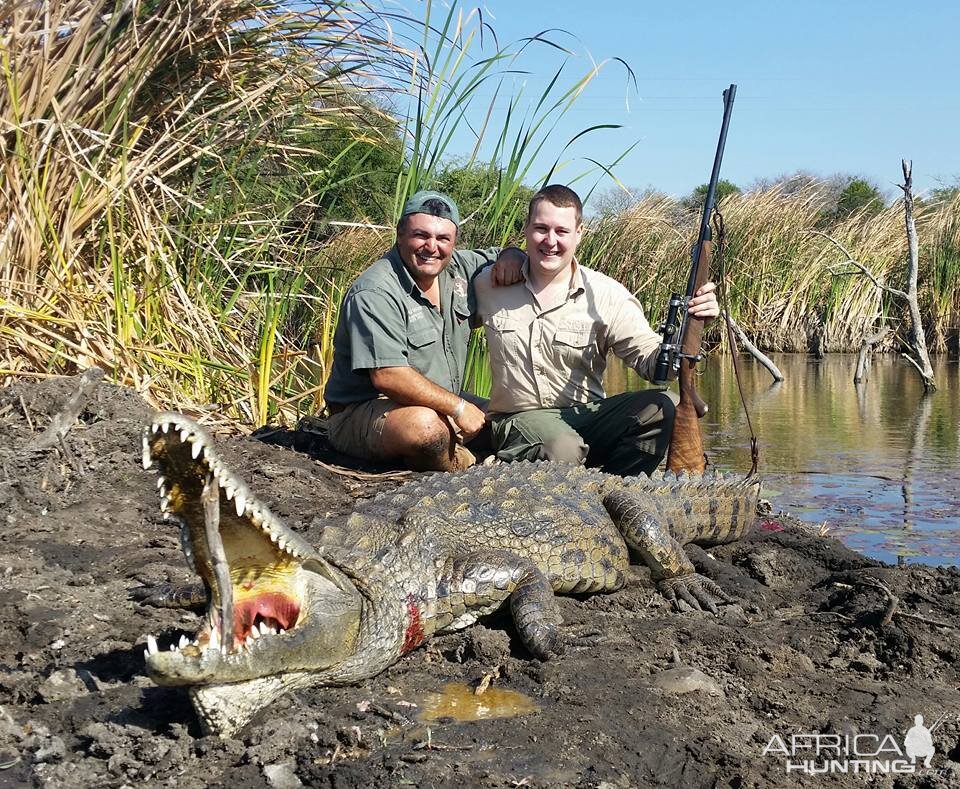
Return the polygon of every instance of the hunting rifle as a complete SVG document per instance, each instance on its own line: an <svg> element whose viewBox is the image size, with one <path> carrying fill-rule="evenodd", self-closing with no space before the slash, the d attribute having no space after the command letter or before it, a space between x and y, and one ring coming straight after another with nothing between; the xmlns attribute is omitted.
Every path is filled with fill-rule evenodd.
<svg viewBox="0 0 960 789"><path fill-rule="evenodd" d="M653 383L661 385L678 377L680 398L676 411L672 436L667 459L667 469L674 471L703 471L706 466L699 420L709 408L696 391L694 378L697 363L701 358L703 320L690 318L686 307L696 291L709 279L709 269L712 258L712 235L710 221L715 208L716 192L729 122L737 85L732 84L723 92L724 110L721 131L705 200L696 243L693 247L691 265L685 297L673 292L668 305L667 317L661 328L663 339L658 352Z"/></svg>

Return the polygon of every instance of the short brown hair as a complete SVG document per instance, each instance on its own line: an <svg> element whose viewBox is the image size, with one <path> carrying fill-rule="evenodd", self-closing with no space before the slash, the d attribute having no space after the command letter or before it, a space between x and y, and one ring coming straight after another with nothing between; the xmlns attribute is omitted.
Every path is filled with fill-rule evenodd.
<svg viewBox="0 0 960 789"><path fill-rule="evenodd" d="M544 187L534 194L529 203L527 221L529 223L537 204L544 200L557 207L574 207L576 212L576 221L578 226L582 223L583 209L581 200L575 191L566 186L558 184L552 184Z"/></svg>

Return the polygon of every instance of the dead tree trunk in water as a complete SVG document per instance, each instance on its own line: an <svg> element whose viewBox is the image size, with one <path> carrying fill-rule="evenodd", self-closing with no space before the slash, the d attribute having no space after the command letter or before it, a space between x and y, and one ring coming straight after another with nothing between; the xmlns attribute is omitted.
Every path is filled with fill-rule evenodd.
<svg viewBox="0 0 960 789"><path fill-rule="evenodd" d="M918 242L913 214L912 175L912 162L905 159L901 161L905 181L900 187L904 193L905 226L908 239L907 292L884 284L863 264L852 257L845 247L829 235L820 231L810 231L827 239L846 256L844 263L852 266L869 279L877 289L888 294L907 305L910 317L909 335L907 339L912 354L904 351L901 355L916 368L921 377L925 392L929 393L936 389L932 367L927 349L918 299ZM867 338L861 352L861 357L868 353L872 338ZM854 382L863 372L859 363ZM838 274L854 273L848 270L834 272Z"/></svg>
<svg viewBox="0 0 960 789"><path fill-rule="evenodd" d="M932 367L927 350L921 315L919 310L917 289L918 283L918 241L913 213L912 176L912 161L904 159L902 165L904 184L900 187L904 193L905 225L908 241L908 269L907 273L908 285L907 298L911 319L912 344L917 358L913 358L907 354L902 355L916 367L922 378L925 391L930 393L936 389Z"/></svg>
<svg viewBox="0 0 960 789"><path fill-rule="evenodd" d="M783 374L773 361L759 350L750 340L743 330L729 314L726 310L723 310L722 315L736 336L739 343L740 348L748 353L760 363L772 376L775 382L782 382L785 378ZM731 352L736 352L736 348L731 348Z"/></svg>
<svg viewBox="0 0 960 789"><path fill-rule="evenodd" d="M882 327L879 331L865 338L859 352L857 365L854 377L854 383L858 384L864 381L870 364L870 357L873 346L882 341L892 330L890 327Z"/></svg>

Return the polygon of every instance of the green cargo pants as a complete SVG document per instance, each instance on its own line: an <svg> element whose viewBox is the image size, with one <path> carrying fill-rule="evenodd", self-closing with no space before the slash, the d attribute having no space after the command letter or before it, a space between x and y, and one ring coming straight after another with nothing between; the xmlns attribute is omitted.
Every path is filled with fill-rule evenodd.
<svg viewBox="0 0 960 789"><path fill-rule="evenodd" d="M677 396L671 391L651 389L622 394L590 403L563 408L541 409L492 417L493 440L497 458L504 461L527 460L552 460L598 467L607 472L623 476L652 473L666 454L671 436Z"/></svg>

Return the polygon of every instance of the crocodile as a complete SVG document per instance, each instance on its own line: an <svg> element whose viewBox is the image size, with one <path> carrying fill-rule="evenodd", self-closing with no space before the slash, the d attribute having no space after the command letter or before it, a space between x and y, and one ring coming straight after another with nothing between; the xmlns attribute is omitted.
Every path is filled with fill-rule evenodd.
<svg viewBox="0 0 960 789"><path fill-rule="evenodd" d="M548 660L589 636L564 627L554 593L610 592L624 585L631 550L648 567L660 591L679 609L681 599L693 608L711 610L732 599L713 581L696 573L682 546L690 542L706 546L738 540L753 524L759 490L757 479L713 474L622 478L583 467L540 461L473 467L465 471L420 477L360 504L348 518L329 524L316 546L285 525L222 460L208 433L184 415L163 412L143 432L143 467L157 466L161 512L179 526L186 559L202 582L191 587L154 590L141 598L155 605L202 604L206 610L197 634L161 650L154 636L147 636L146 672L158 685L186 687L204 732L230 737L242 728L259 710L286 692L315 685L348 685L374 676L435 634L463 628L508 602L519 637L534 658Z"/></svg>

